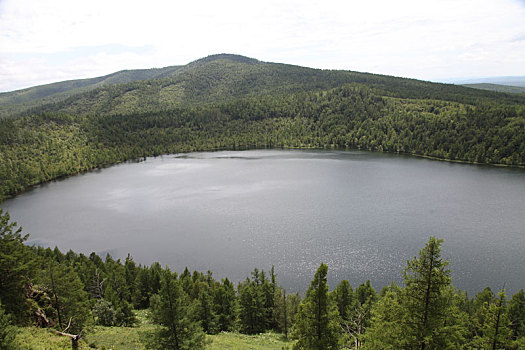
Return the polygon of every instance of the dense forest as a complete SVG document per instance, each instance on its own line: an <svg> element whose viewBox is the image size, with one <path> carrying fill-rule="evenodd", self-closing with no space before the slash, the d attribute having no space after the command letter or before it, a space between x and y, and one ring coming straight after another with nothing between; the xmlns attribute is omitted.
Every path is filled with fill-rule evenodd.
<svg viewBox="0 0 525 350"><path fill-rule="evenodd" d="M187 270L175 272L157 263L147 266L136 264L130 254L124 261L116 260L108 254L104 259L93 252L88 256L70 251L64 253L59 250L25 245L26 236L4 211L0 211L0 349L15 349L18 345L15 337L19 326L35 325L51 329L70 338L74 349L93 325L129 327L136 326L135 310L149 309L151 321L157 326L141 335L141 342L149 349L204 349L207 345L205 334L234 331L250 334L272 331L281 333L295 349L523 349L525 345L525 292L521 290L509 298L503 290L495 292L487 288L472 298L452 286L447 262L441 258L441 240L432 236L418 255L409 261L403 272L404 286L392 284L377 292L368 281L354 288L345 279L330 291L327 282L328 266L321 263L304 296L288 292L279 286L277 273L273 267L267 272L256 269L243 281L236 283L226 278L217 281L210 270L205 273Z"/></svg>
<svg viewBox="0 0 525 350"><path fill-rule="evenodd" d="M465 162L525 166L525 97L517 94L506 94L407 79L344 71L325 71L286 65L265 63L238 56L220 55L206 58L172 70L168 77L102 86L50 103L38 103L33 99L23 113L13 113L0 119L0 199L14 195L36 184L131 159L170 153L226 149L236 150L254 148L349 148L410 154ZM20 103L16 108L23 111L25 105Z"/></svg>

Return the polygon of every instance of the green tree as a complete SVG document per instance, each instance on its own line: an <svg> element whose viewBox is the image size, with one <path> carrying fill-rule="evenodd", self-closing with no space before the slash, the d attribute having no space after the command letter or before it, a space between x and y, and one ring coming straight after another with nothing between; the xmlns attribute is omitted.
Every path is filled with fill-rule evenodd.
<svg viewBox="0 0 525 350"><path fill-rule="evenodd" d="M135 293L136 285L136 281L138 270L134 261L132 257L131 257L129 253L125 260L124 269L125 267L125 288L126 290L124 294L126 297L126 301L130 303L132 302L132 298Z"/></svg>
<svg viewBox="0 0 525 350"><path fill-rule="evenodd" d="M159 325L156 330L145 339L148 348L155 349L196 350L205 348L205 336L199 324L192 319L192 314L191 305L186 294L183 290L179 281L169 269L161 270L159 293L151 297L151 308L153 321Z"/></svg>
<svg viewBox="0 0 525 350"><path fill-rule="evenodd" d="M340 317L342 321L349 321L350 317L354 311L356 302L353 290L348 281L349 280L342 280L330 295L333 297L338 309Z"/></svg>
<svg viewBox="0 0 525 350"><path fill-rule="evenodd" d="M522 288L518 293L514 294L509 302L508 307L508 315L510 322L510 327L512 331L512 339L516 340L521 337L525 337L525 293Z"/></svg>
<svg viewBox="0 0 525 350"><path fill-rule="evenodd" d="M52 261L46 261L42 274L37 281L42 288L46 291L51 300L51 304L54 309L58 327L62 330L69 326L69 331L73 334L80 332L88 320L90 314L89 309L88 294L84 291L84 286L75 271L69 266L65 266Z"/></svg>
<svg viewBox="0 0 525 350"><path fill-rule="evenodd" d="M266 315L264 295L258 277L258 272L257 269L253 280L247 279L239 285L239 314L240 328L241 332L248 334L255 334L263 332L266 330L265 325Z"/></svg>
<svg viewBox="0 0 525 350"><path fill-rule="evenodd" d="M383 290L377 303L375 303L371 311L371 324L362 338L365 349L413 349L409 346L411 342L405 333L405 326L402 321L405 316L405 311L401 303L401 289L396 286L391 286ZM356 339L355 348L359 348L359 343Z"/></svg>
<svg viewBox="0 0 525 350"><path fill-rule="evenodd" d="M404 272L405 286L402 297L402 303L405 310L404 323L407 328L406 333L407 343L411 348L430 349L446 348L459 339L462 328L454 324L450 317L460 311L453 308L454 294L451 287L450 271L447 267L449 263L441 258L441 244L443 240L431 236L424 248L420 251L419 256L408 262Z"/></svg>
<svg viewBox="0 0 525 350"><path fill-rule="evenodd" d="M405 288L401 289L394 284L382 291L380 299L374 306L372 310L372 323L364 337L364 348L369 349L453 349L461 348L466 342L465 337L467 332L468 316L460 307L464 307L464 295L456 294L450 283L450 272L446 267L449 263L441 259L441 240L431 237L424 248L420 252L419 256L407 262L407 267L404 272L405 280Z"/></svg>
<svg viewBox="0 0 525 350"><path fill-rule="evenodd" d="M226 278L222 280L222 284L216 289L214 296L215 313L216 313L218 318L217 321L219 331L230 331L234 329L237 315L237 299L234 285Z"/></svg>
<svg viewBox="0 0 525 350"><path fill-rule="evenodd" d="M286 289L277 288L275 297L276 305L274 312L274 317L277 323L277 330L284 334L285 339L288 339L288 335L291 324L290 305L289 299L286 292Z"/></svg>
<svg viewBox="0 0 525 350"><path fill-rule="evenodd" d="M208 284L204 282L197 282L196 286L198 289L198 296L195 307L195 312L196 320L200 321L201 326L204 332L208 334L215 334L217 331L217 315L214 308L213 297L210 291L210 288Z"/></svg>
<svg viewBox="0 0 525 350"><path fill-rule="evenodd" d="M131 327L135 325L138 321L132 309L132 305L125 300L123 300L118 304L115 316L115 320L116 324L120 326Z"/></svg>
<svg viewBox="0 0 525 350"><path fill-rule="evenodd" d="M362 343L362 336L370 325L371 319L371 310L377 299L376 291L371 285L370 281L368 280L360 285L359 285L355 292L356 298L356 305L353 311L349 316L348 321L344 323L345 333L352 338L356 348L360 347Z"/></svg>
<svg viewBox="0 0 525 350"><path fill-rule="evenodd" d="M508 327L511 323L506 312L505 301L505 294L503 290L499 292L497 298L488 287L482 292L478 294L475 303L477 307L474 322L476 327L474 336L469 346L474 348L492 350L504 348L509 348L512 342L512 330Z"/></svg>
<svg viewBox="0 0 525 350"><path fill-rule="evenodd" d="M293 349L310 349L321 350L338 349L341 341L341 331L338 319L339 315L335 304L328 294L327 273L329 268L323 262L316 272L304 299L301 304L298 311L293 329L293 336L297 341Z"/></svg>
<svg viewBox="0 0 525 350"><path fill-rule="evenodd" d="M93 313L96 318L97 323L103 326L111 326L115 325L116 319L116 313L114 309L112 304L108 301L104 299L98 299L95 304L93 308Z"/></svg>
<svg viewBox="0 0 525 350"><path fill-rule="evenodd" d="M26 296L31 280L35 273L36 262L36 258L30 248L22 243L27 240L29 235L22 235L22 228L17 228L16 222L10 222L10 214L0 209L0 302L4 305L6 313L10 314L18 324L25 324L29 318L30 310L30 305Z"/></svg>

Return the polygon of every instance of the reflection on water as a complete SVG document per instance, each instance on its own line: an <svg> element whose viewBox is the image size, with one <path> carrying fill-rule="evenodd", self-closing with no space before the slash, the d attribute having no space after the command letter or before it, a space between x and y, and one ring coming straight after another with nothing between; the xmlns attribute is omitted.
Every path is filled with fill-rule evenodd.
<svg viewBox="0 0 525 350"><path fill-rule="evenodd" d="M450 260L455 285L472 293L488 286L498 290L505 283L510 292L525 288L525 170L457 164L400 156L353 151L348 152L271 150L182 154L149 159L138 163L127 163L42 186L2 203L31 236L33 243L84 252L109 252L123 258L130 252L136 261L146 264L156 260L179 271L186 267L203 271L212 270L218 278L227 276L235 280L244 279L254 267L268 269L274 264L280 283L290 290L305 290L320 262L328 263L331 286L341 279L347 279L355 286L369 279L377 289L393 280L399 283L407 260L415 256L432 234L445 239L443 255Z"/></svg>

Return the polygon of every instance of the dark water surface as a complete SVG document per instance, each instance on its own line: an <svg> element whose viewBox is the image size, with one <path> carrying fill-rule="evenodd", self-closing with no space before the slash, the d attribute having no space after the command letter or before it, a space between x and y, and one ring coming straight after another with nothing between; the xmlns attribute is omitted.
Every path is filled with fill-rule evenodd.
<svg viewBox="0 0 525 350"><path fill-rule="evenodd" d="M450 260L454 285L473 294L488 286L496 290L504 286L513 293L525 287L525 170L467 165L400 156L354 151L343 152L273 150L259 151L196 153L151 158L139 163L127 163L44 185L1 204L31 237L32 243L85 253L96 252L122 258L130 252L136 262L147 264L157 261L181 272L185 266L201 271L212 270L216 278L227 277L236 281L243 279L256 267L268 270L274 264L281 285L290 290L305 290L321 261L329 264L329 278L332 288L340 279L348 279L354 287L370 278L376 290L393 281L402 283L402 272L407 260L415 256L432 234L444 239L443 256Z"/></svg>

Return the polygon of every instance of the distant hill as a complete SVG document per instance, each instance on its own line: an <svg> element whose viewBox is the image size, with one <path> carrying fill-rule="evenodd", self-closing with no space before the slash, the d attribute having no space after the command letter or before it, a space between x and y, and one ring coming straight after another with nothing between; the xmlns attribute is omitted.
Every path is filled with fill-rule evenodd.
<svg viewBox="0 0 525 350"><path fill-rule="evenodd" d="M172 67L132 70L124 70L104 76L86 79L82 79L59 82L8 92L0 93L0 111L14 111L43 104L58 102L76 94L89 91L101 87L111 85L127 83L140 80L144 80L160 78L168 76L174 73L182 67L178 66L170 66ZM17 105L22 108L16 108Z"/></svg>
<svg viewBox="0 0 525 350"><path fill-rule="evenodd" d="M477 84L490 84L503 85L510 86L525 87L525 76L502 76L500 77L496 77L476 78L460 80L454 81L454 83L462 85Z"/></svg>
<svg viewBox="0 0 525 350"><path fill-rule="evenodd" d="M480 83L476 84L463 84L463 86L479 89L507 93L518 93L525 94L525 87L519 86L504 85L496 84L483 83Z"/></svg>
<svg viewBox="0 0 525 350"><path fill-rule="evenodd" d="M219 54L200 59L183 66L175 66L157 69L123 71L97 78L68 81L40 86L8 93L0 94L0 115L19 115L29 112L60 112L83 115L90 114L105 114L158 111L183 106L212 103L238 98L274 94L293 93L303 91L325 90L351 83L363 84L380 90L382 94L398 97L419 98L428 98L467 103L486 98L499 101L503 98L512 102L512 97L504 97L494 92L470 89L457 85L433 83L410 79L340 70L322 70L284 64L264 62L243 56L228 54Z"/></svg>

